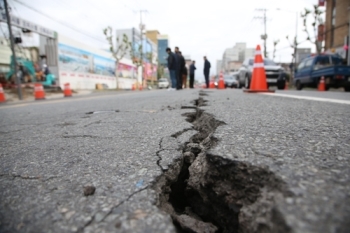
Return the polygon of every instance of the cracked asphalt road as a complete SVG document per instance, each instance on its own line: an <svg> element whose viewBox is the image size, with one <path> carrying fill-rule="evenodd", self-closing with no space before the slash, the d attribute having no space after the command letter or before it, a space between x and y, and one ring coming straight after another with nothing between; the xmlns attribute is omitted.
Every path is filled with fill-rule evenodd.
<svg viewBox="0 0 350 233"><path fill-rule="evenodd" d="M181 114L193 111L183 106L191 106L191 101L198 98L198 90L185 90L180 92L155 91L149 92L136 92L124 95L109 95L86 99L36 104L0 109L0 232L176 232L171 217L156 206L158 195L150 186L182 156L181 147L196 132ZM347 105L258 95L247 95L238 90L214 91L203 97L208 105L201 108L227 124L219 126L214 135L219 140L217 145L207 152L234 161L245 162L271 171L286 183L291 196L285 197L276 192L272 200L273 208L278 210L294 232L345 232L349 229L350 209L350 110ZM250 219L257 217L263 222L270 220L265 216L257 216L253 210L259 207L252 205L241 208L241 214L249 224L244 232L252 232L259 224ZM97 189L93 195L84 196L85 186L93 186Z"/></svg>

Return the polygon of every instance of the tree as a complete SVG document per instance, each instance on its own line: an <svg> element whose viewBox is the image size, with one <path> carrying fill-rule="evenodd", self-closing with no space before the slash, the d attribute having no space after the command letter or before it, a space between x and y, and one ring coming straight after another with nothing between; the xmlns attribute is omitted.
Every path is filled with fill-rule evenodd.
<svg viewBox="0 0 350 233"><path fill-rule="evenodd" d="M320 54L322 50L322 46L321 43L323 42L319 42L317 36L317 30L319 25L324 23L323 22L322 15L324 12L320 10L318 5L314 5L313 11L310 10L306 8L304 9L304 13L301 14L301 16L303 20L304 31L307 35L307 40L314 44L315 44L317 54ZM314 32L314 36L315 37L311 38L310 33L308 27L308 19L311 14L312 18L313 19L311 24L313 28Z"/></svg>
<svg viewBox="0 0 350 233"><path fill-rule="evenodd" d="M120 60L124 58L124 57L131 48L131 43L128 38L126 34L123 34L121 41L120 38L116 36L116 40L114 43L113 38L113 31L111 27L109 26L103 30L103 32L109 45L109 49L112 54L112 55L116 60L116 87L118 90L118 69Z"/></svg>
<svg viewBox="0 0 350 233"><path fill-rule="evenodd" d="M153 87L154 84L154 74L153 76L154 72L154 69L156 66L153 61L154 59L153 53L151 52L150 52L146 54L146 58L150 61L151 67L151 72L152 70L151 77L151 81Z"/></svg>
<svg viewBox="0 0 350 233"><path fill-rule="evenodd" d="M275 40L273 43L273 49L274 47L273 52L273 61L275 59L276 47L279 42L279 40Z"/></svg>
<svg viewBox="0 0 350 233"><path fill-rule="evenodd" d="M140 67L144 66L143 65L143 60L141 59L142 45L140 45L142 44L138 45L137 49L134 49L134 48L130 50L130 55L132 59L133 64L136 66L137 70L138 73L139 67ZM143 77L140 78L143 80ZM138 86L138 81L137 84Z"/></svg>
<svg viewBox="0 0 350 233"><path fill-rule="evenodd" d="M297 49L299 44L301 44L297 41L297 37L295 34L294 39L292 42L289 40L289 36L286 36L286 40L287 39L289 43L291 48L293 49L292 60L291 64L293 64L293 69L291 69L291 73L294 75L295 75L296 63L297 63L296 58ZM291 76L290 82L292 82L293 76Z"/></svg>
<svg viewBox="0 0 350 233"><path fill-rule="evenodd" d="M158 63L157 72L157 78L159 81L159 79L164 77L164 66Z"/></svg>

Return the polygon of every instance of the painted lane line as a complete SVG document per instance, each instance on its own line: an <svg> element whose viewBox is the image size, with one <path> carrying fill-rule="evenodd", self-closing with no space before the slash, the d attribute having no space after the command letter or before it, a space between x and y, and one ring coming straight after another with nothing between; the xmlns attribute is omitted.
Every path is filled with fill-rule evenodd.
<svg viewBox="0 0 350 233"><path fill-rule="evenodd" d="M275 96L284 97L297 99L310 100L323 102L336 103L342 104L346 104L350 105L350 101L348 100L331 99L315 97L304 96L292 95L283 94L275 93L274 94L270 93L260 93L264 95Z"/></svg>

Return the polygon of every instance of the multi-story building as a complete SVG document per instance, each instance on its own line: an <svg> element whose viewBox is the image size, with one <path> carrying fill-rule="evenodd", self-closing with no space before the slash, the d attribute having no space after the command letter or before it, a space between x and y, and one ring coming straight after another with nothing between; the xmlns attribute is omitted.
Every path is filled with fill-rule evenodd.
<svg viewBox="0 0 350 233"><path fill-rule="evenodd" d="M246 43L240 42L241 43L236 43L234 47L232 48L227 48L224 53L223 56L220 66L217 66L217 71L221 71L228 72L235 70L237 70L237 66L243 62L245 58L250 57L254 57L254 55L255 49L246 47Z"/></svg>
<svg viewBox="0 0 350 233"><path fill-rule="evenodd" d="M302 60L311 55L311 49L309 48L297 48L296 55L296 63L299 64Z"/></svg>
<svg viewBox="0 0 350 233"><path fill-rule="evenodd" d="M217 60L216 63L216 74L219 74L222 70L222 60Z"/></svg>
<svg viewBox="0 0 350 233"><path fill-rule="evenodd" d="M243 61L245 58L253 58L255 55L255 49L253 48L246 48L244 52L244 57Z"/></svg>
<svg viewBox="0 0 350 233"><path fill-rule="evenodd" d="M160 34L158 30L150 30L146 31L146 37L150 39L151 41L157 45L158 45L158 37Z"/></svg>
<svg viewBox="0 0 350 233"><path fill-rule="evenodd" d="M237 50L239 58L238 57L238 61L243 62L245 58L246 43L240 42L239 43L235 43L237 44L233 47Z"/></svg>
<svg viewBox="0 0 350 233"><path fill-rule="evenodd" d="M325 48L327 52L334 52L340 54L343 58L347 58L350 65L349 52L349 48L350 26L350 0L326 0L326 12L325 33L324 31L325 37ZM347 44L347 49L345 48Z"/></svg>
<svg viewBox="0 0 350 233"><path fill-rule="evenodd" d="M159 35L157 36L158 46L158 63L163 66L166 67L167 65L167 60L168 54L166 52L166 48L169 47L169 37L166 35Z"/></svg>
<svg viewBox="0 0 350 233"><path fill-rule="evenodd" d="M122 41L124 33L128 38L128 39L132 46L131 47L130 51L129 51L125 54L125 58L130 59L131 59L131 56L139 58L141 54L139 53L141 52L140 48L142 48L142 50L143 60L149 62L149 56L146 54L153 53L155 49L156 51L157 49L157 45L144 35L141 39L141 35L140 31L134 28L129 28L131 29L119 29L116 31L116 35L119 39L119 41ZM142 43L141 41L142 38Z"/></svg>
<svg viewBox="0 0 350 233"><path fill-rule="evenodd" d="M228 71L231 72L237 72L240 67L242 66L242 62L240 61L231 61L230 63L229 61L228 67Z"/></svg>
<svg viewBox="0 0 350 233"><path fill-rule="evenodd" d="M223 71L228 72L229 70L229 63L233 61L239 61L239 52L237 48L227 48L224 53L223 56L222 61L221 68Z"/></svg>
<svg viewBox="0 0 350 233"><path fill-rule="evenodd" d="M124 58L129 59L140 59L142 54L142 56L144 71L142 76L144 80L151 80L156 77L157 62L158 52L157 44L152 41L151 39L146 36L142 36L140 31L134 28L127 29L117 29L116 34L121 42L124 34L128 37L128 39L131 44L131 48L125 54ZM138 72L141 73L143 72Z"/></svg>

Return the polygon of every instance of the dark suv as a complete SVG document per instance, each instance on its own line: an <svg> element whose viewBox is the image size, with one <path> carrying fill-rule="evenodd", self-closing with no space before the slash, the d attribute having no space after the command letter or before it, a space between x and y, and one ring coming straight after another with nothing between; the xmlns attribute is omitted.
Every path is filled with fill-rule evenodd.
<svg viewBox="0 0 350 233"><path fill-rule="evenodd" d="M269 59L264 59L264 65L266 76L266 80L269 87L272 86L277 86L278 89L284 89L285 87L286 78L287 76L284 69L273 61ZM252 76L254 60L253 58L248 58L243 62L242 66L239 70L238 77L238 83L239 87L244 87L247 89L249 89Z"/></svg>

